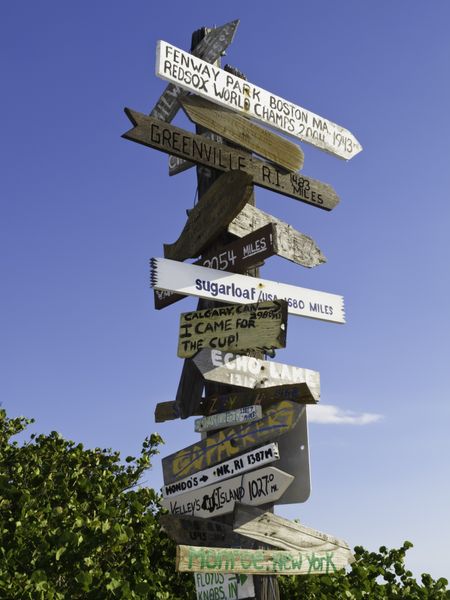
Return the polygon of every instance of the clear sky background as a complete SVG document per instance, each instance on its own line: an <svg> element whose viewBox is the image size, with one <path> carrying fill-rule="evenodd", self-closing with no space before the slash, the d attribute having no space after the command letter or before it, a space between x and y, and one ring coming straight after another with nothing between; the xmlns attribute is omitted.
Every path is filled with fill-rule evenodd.
<svg viewBox="0 0 450 600"><path fill-rule="evenodd" d="M251 82L348 128L363 145L363 152L347 163L305 144L305 174L333 185L342 202L330 213L256 187L257 206L313 237L329 261L311 271L274 256L261 271L264 278L345 295L347 325L290 317L287 348L277 352L277 361L321 371L322 408L309 410L312 493L307 503L278 508L278 513L375 551L382 544L393 547L408 539L414 543L407 564L415 572L449 577L448 540L450 534L449 419L449 277L448 273L450 92L450 2L328 0L293 2L172 2L2 2L0 7L1 117L1 378L0 399L10 414L36 417L36 431L55 430L88 446L113 447L125 455L138 453L144 436L156 430L166 439L162 457L197 440L192 419L156 426L152 416L156 402L174 399L182 362L176 355L179 312L196 308L193 298L155 312L149 283L148 258L162 255L162 244L176 240L196 195L194 170L169 178L167 156L120 138L130 126L123 107L149 113L166 84L154 76L155 49L158 38L188 50L192 30L241 19L235 39L223 61L241 69ZM159 489L162 481L159 459L145 482ZM173 123L194 130L180 113Z"/></svg>

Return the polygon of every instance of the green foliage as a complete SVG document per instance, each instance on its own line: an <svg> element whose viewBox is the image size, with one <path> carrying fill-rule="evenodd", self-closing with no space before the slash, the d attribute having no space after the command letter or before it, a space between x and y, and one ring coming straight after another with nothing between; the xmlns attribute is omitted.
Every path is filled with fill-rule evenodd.
<svg viewBox="0 0 450 600"><path fill-rule="evenodd" d="M80 444L65 440L55 432L45 435L31 436L31 440L21 445L10 438L24 430L31 421L23 418L8 419L4 410L0 410L0 598L36 600L134 598L166 600L185 599L193 589L192 576L175 573L175 545L161 531L158 524L159 498L153 489L137 485L142 475L151 465L151 459L162 440L155 434L145 440L139 458L127 457L125 465L121 463L119 453L101 449L87 450Z"/></svg>
<svg viewBox="0 0 450 600"><path fill-rule="evenodd" d="M129 457L121 464L119 453L101 449L87 450L80 444L65 440L55 432L45 435L31 436L30 440L20 445L10 438L24 430L31 421L23 418L10 419L0 408L0 598L11 600L97 600L120 599L173 600L192 599L196 598L192 575L175 573L175 545L160 529L157 518L160 511L159 496L152 488L138 486L142 476L151 465L151 459L162 439L155 434L145 440L139 458ZM442 578L435 581L425 573L418 583L404 567L405 552L413 545L406 541L401 548L390 550L382 546L377 554L360 547L355 548L356 560L347 574L344 570L334 575L279 577L282 600L341 600L380 599L437 600L450 599L447 581Z"/></svg>

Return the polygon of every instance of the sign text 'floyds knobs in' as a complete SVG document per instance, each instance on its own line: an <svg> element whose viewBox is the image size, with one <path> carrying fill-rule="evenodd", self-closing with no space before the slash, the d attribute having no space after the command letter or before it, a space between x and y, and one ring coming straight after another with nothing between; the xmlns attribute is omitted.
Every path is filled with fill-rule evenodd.
<svg viewBox="0 0 450 600"><path fill-rule="evenodd" d="M322 117L252 84L163 41L159 41L157 46L156 65L156 75L221 105L254 118L292 136L312 144L341 158L350 159L362 150L358 140L346 129Z"/></svg>

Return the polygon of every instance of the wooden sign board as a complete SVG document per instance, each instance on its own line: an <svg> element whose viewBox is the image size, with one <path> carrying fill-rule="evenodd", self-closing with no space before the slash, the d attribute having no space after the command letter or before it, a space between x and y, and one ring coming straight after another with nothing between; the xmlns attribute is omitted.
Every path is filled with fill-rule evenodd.
<svg viewBox="0 0 450 600"><path fill-rule="evenodd" d="M160 525L170 538L178 544L215 547L241 547L254 549L258 547L258 543L248 537L241 536L233 532L231 526L213 519L203 519L198 517L184 516L183 517L167 514L163 514L159 513L158 518Z"/></svg>
<svg viewBox="0 0 450 600"><path fill-rule="evenodd" d="M254 184L325 210L331 210L339 203L339 198L331 186L297 173L288 173L269 162L258 159L245 152L206 139L200 135L190 133L182 129L125 107L125 113L133 124L133 128L123 134L122 137L141 144L220 171L240 170L252 174Z"/></svg>
<svg viewBox="0 0 450 600"><path fill-rule="evenodd" d="M206 382L223 384L246 388L269 388L291 384L305 384L305 393L310 395L310 399L305 398L304 403L314 403L320 400L320 376L319 372L272 361L258 359L254 357L224 352L217 350L204 349L193 358L193 362L199 370Z"/></svg>
<svg viewBox="0 0 450 600"><path fill-rule="evenodd" d="M240 20L235 20L217 28L212 29L199 43L191 53L209 63L215 62L223 53L232 41ZM174 118L180 106L179 101L180 96L185 95L186 91L179 86L170 83L166 88L153 109L150 114L153 117L169 122Z"/></svg>
<svg viewBox="0 0 450 600"><path fill-rule="evenodd" d="M182 545L177 547L176 567L177 571L192 572L209 572L240 573L266 575L272 574L281 575L331 575L344 568L353 562L348 556L339 550L327 552L302 551L251 550L231 548L208 548Z"/></svg>
<svg viewBox="0 0 450 600"><path fill-rule="evenodd" d="M270 223L275 224L275 240L276 254L297 264L310 268L326 262L326 258L321 251L312 238L295 230L293 227L269 214L264 212L249 204L246 204L241 211L230 223L228 227L228 232L234 235L241 237L256 229L256 231Z"/></svg>
<svg viewBox="0 0 450 600"><path fill-rule="evenodd" d="M164 244L164 257L180 261L197 256L221 234L226 230L228 225L240 212L251 198L253 192L252 179L250 175L239 171L231 171L222 174L208 189L202 196L194 207L190 210L187 221L177 241L171 244Z"/></svg>
<svg viewBox="0 0 450 600"><path fill-rule="evenodd" d="M311 144L340 158L351 159L362 150L360 143L348 130L322 117L252 84L234 75L189 54L162 40L157 43L156 62L156 75L208 100L237 112L253 118L285 133Z"/></svg>
<svg viewBox="0 0 450 600"><path fill-rule="evenodd" d="M234 511L234 521L233 528L234 532L251 538L262 543L285 550L327 552L341 550L347 555L349 561L353 560L353 556L349 546L346 542L335 537L318 531L296 522L290 521L272 513L241 504L237 504Z"/></svg>
<svg viewBox="0 0 450 600"><path fill-rule="evenodd" d="M238 600L255 597L255 590L252 575L238 574L212 573L195 573L194 577L197 597L197 600L207 600L211 598L225 600Z"/></svg>
<svg viewBox="0 0 450 600"><path fill-rule="evenodd" d="M193 264L233 272L244 272L253 267L260 264L267 258L277 253L275 236L276 232L275 225L268 224L261 228L212 252L206 254ZM185 295L177 294L168 290L154 290L155 309L159 309L164 308L186 297Z"/></svg>
<svg viewBox="0 0 450 600"><path fill-rule="evenodd" d="M167 509L171 514L196 516L202 518L215 517L233 512L236 502L252 506L256 506L275 502L284 492L292 482L293 477L273 467L269 466L226 480L221 483L205 487L199 490L188 491L172 498L163 498L161 502L162 507Z"/></svg>
<svg viewBox="0 0 450 600"><path fill-rule="evenodd" d="M234 425L239 424L256 421L262 417L262 409L261 405L250 405L237 409L215 414L198 419L195 420L194 425L195 431L200 433L212 431Z"/></svg>
<svg viewBox="0 0 450 600"><path fill-rule="evenodd" d="M194 163L183 159L176 156L169 155L168 159L169 167L168 172L169 176L175 175L185 171L196 165ZM210 131L205 132L200 134L207 139L212 140L219 143L222 143L222 138Z"/></svg>
<svg viewBox="0 0 450 600"><path fill-rule="evenodd" d="M217 484L222 481L238 474L240 475L258 467L265 466L280 458L277 443L270 443L240 455L239 456L194 474L186 478L167 485L163 486L162 491L163 498L172 498L188 491L196 490L212 484Z"/></svg>
<svg viewBox="0 0 450 600"><path fill-rule="evenodd" d="M183 313L180 316L180 322L178 356L182 358L187 358L191 357L204 348L215 348L227 351L244 351L253 350L268 351L286 346L287 326L287 302L279 300L254 304L237 304Z"/></svg>
<svg viewBox="0 0 450 600"><path fill-rule="evenodd" d="M218 134L222 137L263 157L290 171L300 170L303 166L304 156L301 148L282 137L268 130L257 125L248 119L229 110L218 106L199 96L184 96L181 102L182 107L190 120L199 125Z"/></svg>
<svg viewBox="0 0 450 600"><path fill-rule="evenodd" d="M272 300L283 299L288 303L288 314L338 323L344 323L345 319L343 297L338 295L247 276L161 258L152 258L151 263L151 286L156 289L168 289L175 292L230 303L252 303Z"/></svg>
<svg viewBox="0 0 450 600"><path fill-rule="evenodd" d="M268 409L261 419L253 423L236 426L221 430L194 444L162 459L163 476L165 485L169 484L234 457L241 453L266 443L276 441L284 434L294 427L299 418L302 409L301 405L286 401L274 405Z"/></svg>

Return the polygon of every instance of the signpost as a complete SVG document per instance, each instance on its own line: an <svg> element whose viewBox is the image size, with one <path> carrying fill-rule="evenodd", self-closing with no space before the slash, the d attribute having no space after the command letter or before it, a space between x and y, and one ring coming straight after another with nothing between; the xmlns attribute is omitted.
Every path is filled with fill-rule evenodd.
<svg viewBox="0 0 450 600"><path fill-rule="evenodd" d="M225 460L235 457L241 453L266 443L275 441L295 426L301 414L302 407L296 403L285 401L274 405L267 410L261 419L253 423L234 426L214 433L198 442L162 459L164 483L169 484L217 464Z"/></svg>
<svg viewBox="0 0 450 600"><path fill-rule="evenodd" d="M300 147L272 132L255 124L247 118L212 103L198 96L185 96L181 101L182 108L191 121L206 128L235 143L263 157L288 170L295 171L302 169L304 158L303 153Z"/></svg>
<svg viewBox="0 0 450 600"><path fill-rule="evenodd" d="M217 430L232 425L256 421L262 417L262 409L261 405L252 405L233 410L204 417L200 419L195 419L194 426L195 431L200 433Z"/></svg>
<svg viewBox="0 0 450 600"><path fill-rule="evenodd" d="M121 137L141 144L220 171L240 170L251 174L255 185L265 188L325 210L331 210L339 203L339 198L331 186L297 173L287 173L271 163L256 158L244 151L236 150L169 124L145 115L126 107L124 111L134 126Z"/></svg>
<svg viewBox="0 0 450 600"><path fill-rule="evenodd" d="M191 572L217 572L255 574L302 575L318 575L333 574L342 569L353 562L349 557L338 550L326 552L302 551L251 550L235 548L210 548L181 545L177 547L176 567L178 571Z"/></svg>
<svg viewBox="0 0 450 600"><path fill-rule="evenodd" d="M205 381L219 383L246 388L269 388L297 383L304 384L305 403L314 403L320 400L320 377L319 372L303 368L260 359L250 356L243 356L217 350L204 349L193 358L193 362L200 371Z"/></svg>
<svg viewBox="0 0 450 600"><path fill-rule="evenodd" d="M252 575L215 573L195 573L195 583L197 596L197 600L208 600L211 598L225 600L237 600L254 597L255 591Z"/></svg>
<svg viewBox="0 0 450 600"><path fill-rule="evenodd" d="M264 351L286 347L287 323L287 302L280 300L254 304L238 304L184 313L180 314L180 328L179 335L178 356L182 358L190 358L203 348L219 348L224 350L245 351L249 349L259 349Z"/></svg>
<svg viewBox="0 0 450 600"><path fill-rule="evenodd" d="M156 60L156 75L215 103L255 119L287 134L309 143L340 158L350 159L362 150L360 143L348 130L322 117L237 77L186 52L162 40L157 43Z"/></svg>
<svg viewBox="0 0 450 600"><path fill-rule="evenodd" d="M251 175L238 171L232 171L222 174L199 200L197 204L190 210L187 221L177 241L172 244L164 244L164 257L181 261L187 258L195 257L217 237L226 230L228 225L240 212L248 202L253 191Z"/></svg>
<svg viewBox="0 0 450 600"><path fill-rule="evenodd" d="M185 492L199 489L212 484L216 484L222 481L238 474L242 474L253 469L267 465L279 459L278 444L272 442L234 458L204 470L174 483L163 486L162 491L163 497L170 498L177 496Z"/></svg>
<svg viewBox="0 0 450 600"><path fill-rule="evenodd" d="M292 481L293 477L273 467L266 467L227 480L218 484L207 486L201 489L185 492L175 497L162 499L162 506L172 514L181 515L190 515L204 518L215 517L233 512L236 501L247 505L256 506L273 502L280 498Z"/></svg>
<svg viewBox="0 0 450 600"><path fill-rule="evenodd" d="M176 292L214 300L232 303L242 303L261 302L270 300L283 299L288 302L288 313L299 316L339 323L345 323L345 316L342 296L308 289L271 281L170 260L161 258L152 258L151 263L151 286L156 289L168 289Z"/></svg>

